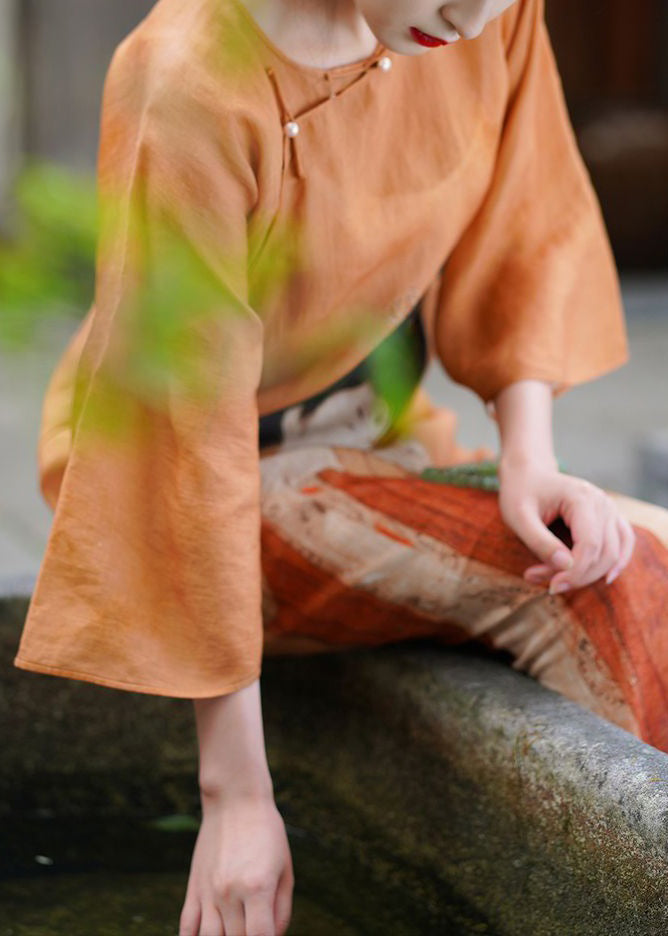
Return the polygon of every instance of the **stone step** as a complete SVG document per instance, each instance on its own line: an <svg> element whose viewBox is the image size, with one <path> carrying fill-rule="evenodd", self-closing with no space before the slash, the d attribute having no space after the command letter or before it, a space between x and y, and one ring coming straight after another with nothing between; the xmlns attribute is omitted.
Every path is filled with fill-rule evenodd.
<svg viewBox="0 0 668 936"><path fill-rule="evenodd" d="M668 756L479 651L448 651L426 641L379 649L264 661L262 681L263 708L269 758L273 775L280 778L276 799L291 827L336 844L337 853L353 852L379 886L400 886L421 911L437 914L439 901L454 892L484 926L473 931L508 936L654 936L668 930ZM191 702L134 694L20 671L11 665L26 608L25 598L0 605L0 639L4 669L0 699L0 724L6 741L0 766L0 805L6 814L48 809L57 814L128 814L153 808L177 812L197 809L196 750Z"/></svg>

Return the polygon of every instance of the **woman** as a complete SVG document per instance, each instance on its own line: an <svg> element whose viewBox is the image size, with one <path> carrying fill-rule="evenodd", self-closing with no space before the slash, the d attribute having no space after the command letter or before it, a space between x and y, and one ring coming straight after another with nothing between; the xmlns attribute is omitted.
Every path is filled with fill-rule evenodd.
<svg viewBox="0 0 668 936"><path fill-rule="evenodd" d="M129 690L194 699L203 815L180 922L181 936L284 934L290 917L293 874L284 825L275 805L263 741L259 681L262 653L313 652L431 635L451 644L474 638L511 651L516 666L666 750L662 705L666 672L660 609L668 575L665 515L648 506L634 532L629 520L643 508L558 471L551 438L551 397L624 363L627 350L617 278L599 209L570 128L539 0L256 0L162 0L115 53L105 88L98 176L103 209L94 306L56 371L46 399L40 450L41 487L56 516L15 665ZM499 494L432 483L420 471L485 455L457 449L451 413L434 408L418 384L433 355L487 404L500 429Z"/></svg>

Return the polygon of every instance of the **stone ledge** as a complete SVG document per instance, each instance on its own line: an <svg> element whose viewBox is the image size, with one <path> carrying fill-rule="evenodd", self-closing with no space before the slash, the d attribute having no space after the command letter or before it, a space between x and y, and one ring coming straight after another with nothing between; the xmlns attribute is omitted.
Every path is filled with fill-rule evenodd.
<svg viewBox="0 0 668 936"><path fill-rule="evenodd" d="M472 652L449 652L426 642L374 650L265 661L262 682L264 716L271 771L281 779L276 798L293 827L305 829L365 862L381 881L401 875L413 882L416 902L438 903L439 892L455 893L489 923L486 932L516 936L653 936L668 930L668 756L491 658ZM36 787L31 804L60 789L82 791L82 784L100 788L105 776L113 776L114 798L104 806L122 812L154 795L196 796L194 727L190 702L137 695L18 671L11 664L26 604L17 601L0 606L0 622L5 672L0 707L0 722L11 741L0 766L0 783L5 804L20 810L26 803L25 788ZM78 808L96 805L84 797Z"/></svg>
<svg viewBox="0 0 668 936"><path fill-rule="evenodd" d="M384 829L395 856L437 872L471 906L486 913L493 933L578 936L648 936L668 931L668 756L491 658L426 646L411 648L405 646L302 663L288 660L272 671L263 691L268 733L282 758L307 766L344 797L346 790L374 826ZM290 724L300 700L311 699L308 735ZM285 716L276 713L282 699L288 686L290 705Z"/></svg>

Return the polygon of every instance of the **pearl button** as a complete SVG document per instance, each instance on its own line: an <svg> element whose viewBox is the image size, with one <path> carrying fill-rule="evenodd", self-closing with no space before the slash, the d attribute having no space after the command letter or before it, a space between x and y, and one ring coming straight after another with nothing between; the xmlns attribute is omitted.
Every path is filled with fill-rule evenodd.
<svg viewBox="0 0 668 936"><path fill-rule="evenodd" d="M386 73L392 69L393 65L391 58L387 56L382 56L378 61L377 65L380 70Z"/></svg>
<svg viewBox="0 0 668 936"><path fill-rule="evenodd" d="M284 126L284 131L286 135L290 138L295 138L300 132L300 125L295 121L288 121Z"/></svg>

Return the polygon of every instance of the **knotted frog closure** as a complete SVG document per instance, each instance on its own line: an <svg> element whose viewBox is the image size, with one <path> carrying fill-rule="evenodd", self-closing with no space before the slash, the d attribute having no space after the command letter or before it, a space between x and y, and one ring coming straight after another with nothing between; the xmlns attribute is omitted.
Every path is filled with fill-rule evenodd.
<svg viewBox="0 0 668 936"><path fill-rule="evenodd" d="M280 112L283 132L286 144L286 165L290 162L297 178L303 180L305 176L298 140L304 123L312 115L333 100L342 96L356 86L374 71L384 74L391 72L393 64L392 59L383 48L379 48L371 59L362 65L360 73L347 84L338 90L334 89L330 72L324 70L323 75L328 87L328 94L315 104L295 114L288 105L281 90L276 73L271 67L266 67L265 71L271 83L275 93Z"/></svg>

